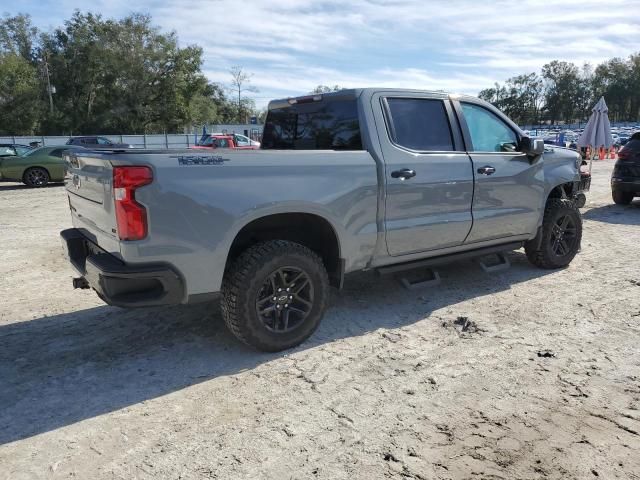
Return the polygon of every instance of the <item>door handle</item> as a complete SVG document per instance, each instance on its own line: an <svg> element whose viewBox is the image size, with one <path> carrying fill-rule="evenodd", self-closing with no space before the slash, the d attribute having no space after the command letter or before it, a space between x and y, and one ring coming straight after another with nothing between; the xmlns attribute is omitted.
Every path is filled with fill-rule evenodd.
<svg viewBox="0 0 640 480"><path fill-rule="evenodd" d="M477 173L479 174L488 175L492 175L497 170L493 167L488 165L477 169Z"/></svg>
<svg viewBox="0 0 640 480"><path fill-rule="evenodd" d="M391 177L394 178L398 178L403 181L409 178L416 176L416 172L414 170L406 168L404 168L399 170L393 171L391 173Z"/></svg>

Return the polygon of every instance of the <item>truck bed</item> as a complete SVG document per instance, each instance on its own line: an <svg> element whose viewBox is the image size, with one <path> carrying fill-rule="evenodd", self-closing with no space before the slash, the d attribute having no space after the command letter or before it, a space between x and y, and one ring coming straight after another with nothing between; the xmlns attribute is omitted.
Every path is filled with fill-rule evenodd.
<svg viewBox="0 0 640 480"><path fill-rule="evenodd" d="M101 248L128 263L169 262L179 271L188 271L187 290L189 295L217 291L220 287L227 252L236 234L244 225L263 215L297 211L314 212L329 220L343 241L343 248L348 251L348 269L362 268L369 261L375 247L377 234L376 220L378 196L377 164L367 151L313 151L245 150L204 152L191 150L134 150L136 151L84 152L69 157L67 189L72 215L73 225ZM153 170L153 183L136 190L136 201L147 207L149 234L146 239L132 242L119 240L116 226L112 182L113 166L146 165Z"/></svg>

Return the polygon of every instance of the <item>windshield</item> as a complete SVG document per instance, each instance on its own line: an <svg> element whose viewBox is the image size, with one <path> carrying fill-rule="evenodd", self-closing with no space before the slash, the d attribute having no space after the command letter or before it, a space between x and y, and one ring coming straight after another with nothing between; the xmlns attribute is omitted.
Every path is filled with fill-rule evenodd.
<svg viewBox="0 0 640 480"><path fill-rule="evenodd" d="M286 149L309 150L319 149L346 150L362 150L362 144L358 117L357 104L355 99L347 100L329 100L298 104L270 110L266 118L261 148L266 149Z"/></svg>
<svg viewBox="0 0 640 480"><path fill-rule="evenodd" d="M234 135L234 140L237 146L250 146L251 144L251 140L247 137L243 135L237 134Z"/></svg>

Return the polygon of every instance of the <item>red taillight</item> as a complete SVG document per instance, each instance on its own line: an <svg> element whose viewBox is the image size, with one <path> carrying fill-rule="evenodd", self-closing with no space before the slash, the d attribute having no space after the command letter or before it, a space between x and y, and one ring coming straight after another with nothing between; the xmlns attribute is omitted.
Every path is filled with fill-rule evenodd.
<svg viewBox="0 0 640 480"><path fill-rule="evenodd" d="M124 166L113 168L113 186L118 234L121 240L140 240L146 237L148 232L146 209L135 200L135 190L140 187L151 183L153 179L153 174L151 168L144 166Z"/></svg>

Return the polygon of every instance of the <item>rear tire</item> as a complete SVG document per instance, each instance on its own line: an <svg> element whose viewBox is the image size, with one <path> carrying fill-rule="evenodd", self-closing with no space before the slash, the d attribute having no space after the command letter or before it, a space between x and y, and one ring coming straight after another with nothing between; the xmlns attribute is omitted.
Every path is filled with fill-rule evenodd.
<svg viewBox="0 0 640 480"><path fill-rule="evenodd" d="M540 268L551 269L566 267L573 259L580 248L582 233L582 221L580 213L573 201L566 199L553 198L548 200L545 209L543 224L535 238L525 243L525 250L527 257L531 263Z"/></svg>
<svg viewBox="0 0 640 480"><path fill-rule="evenodd" d="M221 307L223 317L228 328L239 340L259 350L274 352L291 348L303 342L316 330L326 309L329 287L328 275L321 258L309 248L290 241L273 240L256 244L243 252L226 271L223 279Z"/></svg>
<svg viewBox="0 0 640 480"><path fill-rule="evenodd" d="M634 194L629 192L623 192L619 190L612 189L612 198L615 204L624 205L629 205L632 201L634 197Z"/></svg>
<svg viewBox="0 0 640 480"><path fill-rule="evenodd" d="M26 170L23 176L23 183L30 187L35 188L43 187L47 185L50 179L49 173L43 168L38 167L34 167Z"/></svg>

